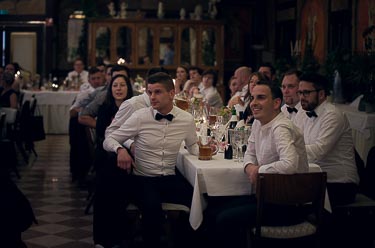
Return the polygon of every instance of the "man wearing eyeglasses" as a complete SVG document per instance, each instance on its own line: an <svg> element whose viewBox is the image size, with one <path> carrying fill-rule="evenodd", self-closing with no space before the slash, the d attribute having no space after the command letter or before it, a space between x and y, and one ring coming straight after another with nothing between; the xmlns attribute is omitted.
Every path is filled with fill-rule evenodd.
<svg viewBox="0 0 375 248"><path fill-rule="evenodd" d="M286 117L293 121L295 118L297 114L301 109L301 105L300 101L299 96L297 93L298 89L299 89L299 85L301 73L300 71L293 69L291 69L285 73L282 81L282 85L281 89L282 89L284 105L281 107L281 111L285 114Z"/></svg>
<svg viewBox="0 0 375 248"><path fill-rule="evenodd" d="M299 89L297 92L300 98L301 106L306 112L297 113L302 116L293 122L303 131L305 141L307 154L309 163L317 163L327 174L327 188L332 206L347 204L354 201L357 190L359 179L355 163L354 150L351 131L348 121L341 111L332 104L327 101L328 89L328 79L318 74L313 73L303 75L300 79Z"/></svg>

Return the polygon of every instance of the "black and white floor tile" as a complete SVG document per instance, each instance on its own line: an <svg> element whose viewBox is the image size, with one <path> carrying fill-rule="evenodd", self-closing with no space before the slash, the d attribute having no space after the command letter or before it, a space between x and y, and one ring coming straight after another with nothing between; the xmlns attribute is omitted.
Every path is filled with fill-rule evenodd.
<svg viewBox="0 0 375 248"><path fill-rule="evenodd" d="M18 186L30 201L39 224L35 224L22 234L22 238L28 248L43 248L47 247L56 248L79 248L94 247L92 236L92 215L85 215L84 211L87 204L87 190L82 190L74 183L72 183L69 168L69 139L67 135L48 135L46 140L35 143L35 147L38 154L38 158L32 158L28 166L20 166L21 179L16 180Z"/></svg>

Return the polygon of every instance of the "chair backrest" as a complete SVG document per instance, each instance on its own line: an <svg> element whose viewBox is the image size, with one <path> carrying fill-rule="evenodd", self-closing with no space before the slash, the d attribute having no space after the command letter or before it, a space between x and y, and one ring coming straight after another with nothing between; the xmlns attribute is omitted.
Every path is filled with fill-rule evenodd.
<svg viewBox="0 0 375 248"><path fill-rule="evenodd" d="M367 157L367 161L366 166L364 170L363 177L360 179L362 180L361 184L362 188L362 192L369 197L375 200L375 146L370 149L370 150Z"/></svg>
<svg viewBox="0 0 375 248"><path fill-rule="evenodd" d="M33 116L35 115L35 111L37 106L37 98L36 100L35 95L33 95L30 101L30 115Z"/></svg>
<svg viewBox="0 0 375 248"><path fill-rule="evenodd" d="M1 108L1 112L4 112L6 114L5 123L8 124L14 124L16 122L16 118L17 116L18 110L13 108Z"/></svg>
<svg viewBox="0 0 375 248"><path fill-rule="evenodd" d="M297 206L312 203L312 211L316 216L316 224L320 225L324 206L326 188L326 179L327 177L326 172L315 172L313 173L304 173L287 175L283 174L271 174L261 173L258 175L257 188L257 203L256 234L260 235L260 229L262 224L264 205L267 204L272 204L288 206Z"/></svg>
<svg viewBox="0 0 375 248"><path fill-rule="evenodd" d="M0 111L0 140L4 137L5 133L4 134L5 130L5 122L6 114L5 112L1 112L1 108Z"/></svg>

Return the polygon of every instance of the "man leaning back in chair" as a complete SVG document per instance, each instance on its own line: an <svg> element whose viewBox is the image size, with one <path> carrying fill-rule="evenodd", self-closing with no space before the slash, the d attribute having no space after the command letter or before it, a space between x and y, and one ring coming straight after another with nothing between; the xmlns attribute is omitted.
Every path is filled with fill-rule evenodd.
<svg viewBox="0 0 375 248"><path fill-rule="evenodd" d="M303 136L298 129L280 110L283 96L279 87L271 82L259 81L251 93L250 107L255 118L244 159L244 171L248 177L252 185L252 192L255 193L255 189L258 173L275 173L286 174L303 173L308 172L308 165L306 151ZM245 241L245 231L247 228L255 225L256 209L256 199L254 194L250 196L242 196L234 197L211 208L209 203L207 212L208 226L212 231L219 247L242 247ZM268 206L271 210L272 216L269 224L276 225L279 223L284 223L293 224L300 220L300 215L296 209L274 207Z"/></svg>

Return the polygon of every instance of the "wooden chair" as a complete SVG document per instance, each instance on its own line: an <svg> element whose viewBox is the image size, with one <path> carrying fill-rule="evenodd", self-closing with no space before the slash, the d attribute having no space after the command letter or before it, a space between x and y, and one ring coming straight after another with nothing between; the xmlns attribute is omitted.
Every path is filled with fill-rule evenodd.
<svg viewBox="0 0 375 248"><path fill-rule="evenodd" d="M316 239L316 246L319 247L320 243L320 235L326 188L326 172L318 172L316 173L305 173L289 175L279 174L259 174L257 184L257 205L256 226L251 231L252 238L251 243L256 246L260 246L265 239L277 240L277 241L289 239L296 240L305 237L312 237ZM264 211L266 204L273 204L282 207L288 206L305 208L310 211L306 214L306 218L300 223L292 225L276 226L268 226L264 225L264 219L266 219L266 211Z"/></svg>
<svg viewBox="0 0 375 248"><path fill-rule="evenodd" d="M336 206L333 209L333 216L335 227L338 231L337 236L349 237L342 242L349 246L366 247L371 247L375 239L375 146L369 151L366 167L357 153L356 154L356 162L358 173L360 177L360 186L354 202L349 204Z"/></svg>
<svg viewBox="0 0 375 248"><path fill-rule="evenodd" d="M1 110L0 117L0 155L2 163L1 162L0 174L4 169L7 173L8 170L14 171L18 179L20 179L20 175L17 168L18 163L17 160L17 155L15 147L15 143L9 138L11 135L16 118L17 114L17 110L9 108L2 108Z"/></svg>

